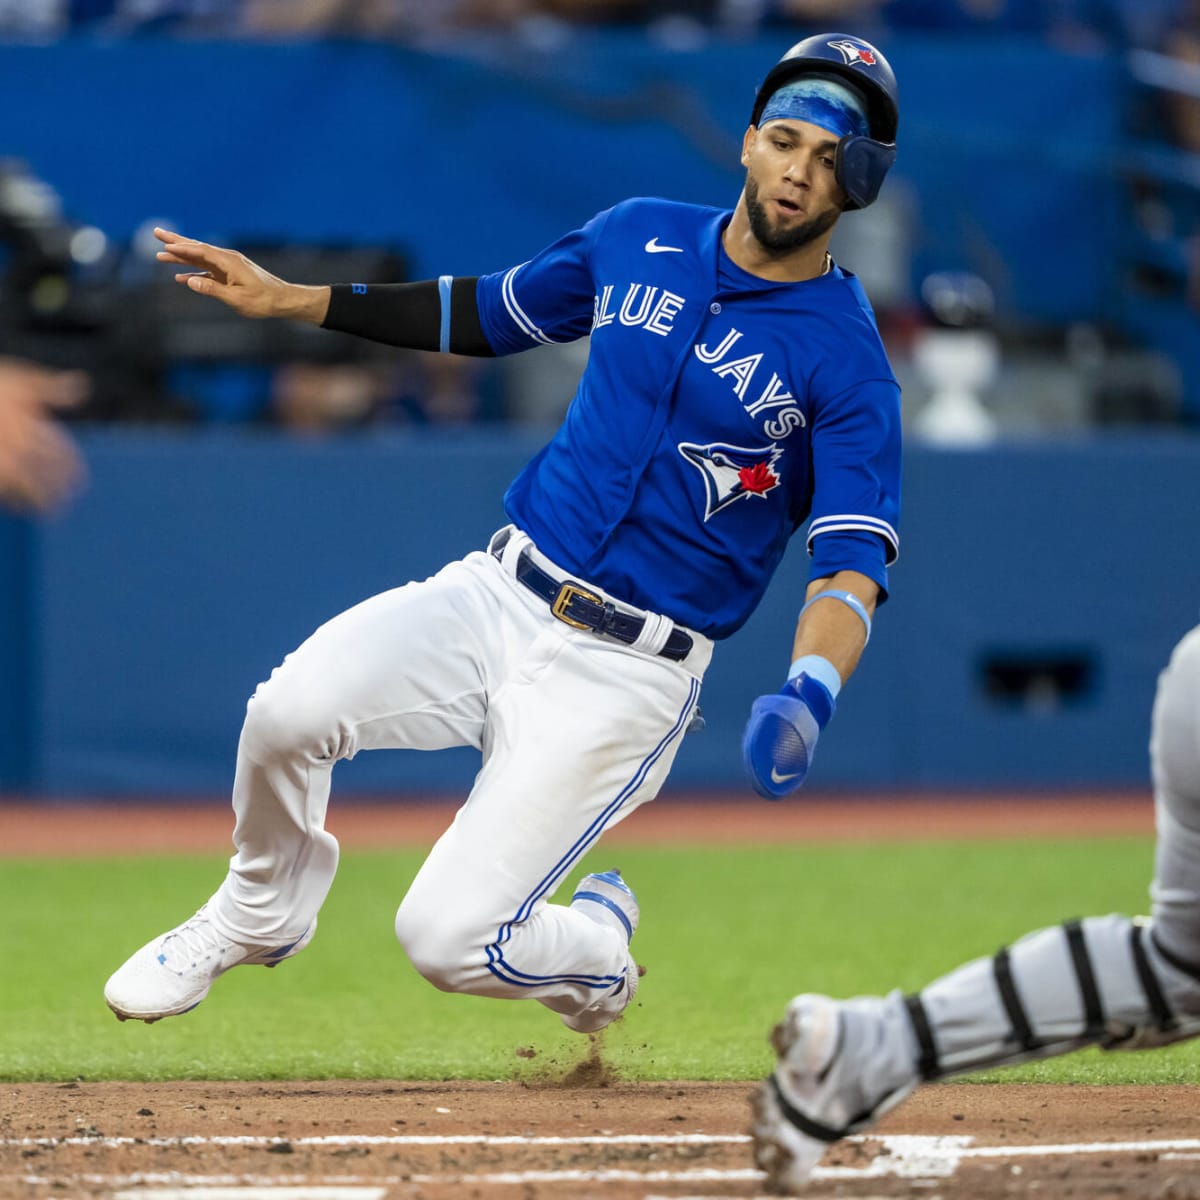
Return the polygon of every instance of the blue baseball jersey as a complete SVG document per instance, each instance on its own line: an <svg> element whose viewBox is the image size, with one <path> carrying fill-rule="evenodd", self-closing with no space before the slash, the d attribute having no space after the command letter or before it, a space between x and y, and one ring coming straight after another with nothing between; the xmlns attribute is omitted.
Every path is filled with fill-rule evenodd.
<svg viewBox="0 0 1200 1200"><path fill-rule="evenodd" d="M497 355L592 335L588 363L559 431L515 479L505 496L506 513L558 565L634 605L660 613L713 638L725 638L743 624L760 600L792 534L812 515L807 538L814 579L853 569L873 579L886 597L887 567L897 557L900 472L900 398L870 306L855 276L835 266L822 277L794 284L767 281L737 268L720 244L732 212L653 199L632 199L602 213L522 265L478 279L477 300L484 333Z"/></svg>

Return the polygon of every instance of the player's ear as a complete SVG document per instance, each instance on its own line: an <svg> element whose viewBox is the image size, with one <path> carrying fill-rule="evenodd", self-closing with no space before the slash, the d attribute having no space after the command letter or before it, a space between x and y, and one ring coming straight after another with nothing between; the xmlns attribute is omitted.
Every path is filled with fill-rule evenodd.
<svg viewBox="0 0 1200 1200"><path fill-rule="evenodd" d="M747 128L744 136L741 157L741 162L743 166L749 166L750 153L756 140L758 131L756 126L752 125Z"/></svg>

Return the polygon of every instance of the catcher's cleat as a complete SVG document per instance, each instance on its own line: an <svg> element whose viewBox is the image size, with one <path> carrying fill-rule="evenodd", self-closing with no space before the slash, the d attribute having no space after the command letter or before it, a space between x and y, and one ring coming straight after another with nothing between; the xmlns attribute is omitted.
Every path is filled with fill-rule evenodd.
<svg viewBox="0 0 1200 1200"><path fill-rule="evenodd" d="M570 907L578 909L592 920L613 927L628 944L637 928L640 914L636 898L617 870L585 875L572 898ZM563 1015L563 1025L576 1032L585 1033L598 1032L620 1016L637 995L640 971L632 955L628 952L626 964L617 983L599 1000L573 1016Z"/></svg>
<svg viewBox="0 0 1200 1200"><path fill-rule="evenodd" d="M755 1164L765 1172L767 1192L787 1195L799 1191L808 1181L830 1145L849 1134L869 1128L877 1118L903 1100L919 1082L914 1070L910 1081L885 1092L871 1068L872 1056L883 1034L882 1001L868 998L840 1003L819 995L801 995L792 1000L770 1039L779 1059L775 1071L758 1089L754 1097L752 1134Z"/></svg>
<svg viewBox="0 0 1200 1200"><path fill-rule="evenodd" d="M296 940L283 946L246 946L233 942L215 929L204 907L185 923L152 940L130 957L108 980L104 992L106 1003L120 1020L135 1019L149 1023L185 1012L197 1006L207 995L214 980L232 967L251 964L272 967L305 949L315 933L316 921Z"/></svg>

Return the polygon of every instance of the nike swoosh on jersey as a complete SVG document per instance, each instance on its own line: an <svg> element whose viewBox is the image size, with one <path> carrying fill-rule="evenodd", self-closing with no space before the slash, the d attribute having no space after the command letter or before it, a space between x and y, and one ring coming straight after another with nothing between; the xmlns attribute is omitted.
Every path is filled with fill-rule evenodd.
<svg viewBox="0 0 1200 1200"><path fill-rule="evenodd" d="M646 243L644 249L648 253L683 252L683 248L661 245L658 244L657 236Z"/></svg>
<svg viewBox="0 0 1200 1200"><path fill-rule="evenodd" d="M776 768L772 767L770 774L771 781L777 784L782 784L797 777L802 773L798 772L790 774L780 775Z"/></svg>

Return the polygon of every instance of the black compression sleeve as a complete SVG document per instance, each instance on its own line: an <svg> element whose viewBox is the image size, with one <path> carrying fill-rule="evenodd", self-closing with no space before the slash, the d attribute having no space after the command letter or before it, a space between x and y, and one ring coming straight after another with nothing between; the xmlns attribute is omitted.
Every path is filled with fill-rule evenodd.
<svg viewBox="0 0 1200 1200"><path fill-rule="evenodd" d="M441 348L442 306L438 280L411 283L375 285L333 285L323 328L347 333L403 348L436 351ZM451 290L448 351L458 354L487 357L495 355L483 332L476 301L476 277L452 279Z"/></svg>

